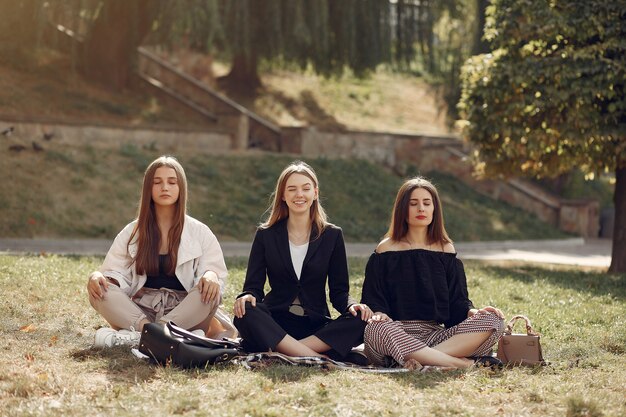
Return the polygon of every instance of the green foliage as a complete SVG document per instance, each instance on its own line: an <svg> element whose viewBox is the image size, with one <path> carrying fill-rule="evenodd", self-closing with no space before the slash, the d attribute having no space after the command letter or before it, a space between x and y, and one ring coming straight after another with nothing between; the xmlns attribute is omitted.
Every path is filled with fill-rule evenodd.
<svg viewBox="0 0 626 417"><path fill-rule="evenodd" d="M310 64L316 72L327 75L343 72L344 67L349 67L359 74L374 68L380 63L389 61L392 42L390 36L389 3L379 0L347 0L339 2L324 0L315 1L293 0L252 0L219 1L196 1L198 8L189 8L187 2L173 7L174 16L161 26L161 32L183 34L192 48L203 51L212 50L234 57L243 57L249 66L256 66L258 59L296 64L303 69Z"/></svg>
<svg viewBox="0 0 626 417"><path fill-rule="evenodd" d="M220 14L223 43L211 44L206 42L203 49L213 49L216 45L222 53L244 57L250 65L256 65L257 58L296 64L303 69L311 65L316 72L326 75L342 73L346 66L358 74L363 74L381 63L389 61L392 42L389 25L389 4L384 0L347 0L339 2L326 0L313 1L295 0L264 0L260 1L220 1Z"/></svg>
<svg viewBox="0 0 626 417"><path fill-rule="evenodd" d="M342 74L347 67L360 77L382 64L390 64L395 68L407 71L414 70L418 60L428 72L447 84L451 82L453 89L458 89L458 72L462 61L468 57L472 45L466 41L469 33L474 31L473 20L466 17L471 11L473 2L465 0L425 1L419 3L401 0L391 3L387 0L315 0L195 0L191 2L171 2L161 15L158 27L153 39L173 45L182 43L202 52L208 51L230 58L242 56L248 66L255 67L259 60L285 66L294 64L303 69L311 68L315 72L326 76Z"/></svg>
<svg viewBox="0 0 626 417"><path fill-rule="evenodd" d="M495 0L489 8L485 35L493 47L493 53L474 57L466 63L463 72L463 92L459 107L465 118L465 133L476 146L476 159L480 162L479 169L488 174L499 173L550 176L565 172L577 167L586 173L609 172L626 165L626 1L583 0L539 1Z"/></svg>

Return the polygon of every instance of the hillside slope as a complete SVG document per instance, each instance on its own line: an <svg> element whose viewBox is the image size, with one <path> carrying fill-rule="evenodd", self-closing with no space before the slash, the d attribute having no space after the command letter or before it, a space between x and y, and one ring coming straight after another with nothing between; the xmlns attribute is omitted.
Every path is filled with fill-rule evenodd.
<svg viewBox="0 0 626 417"><path fill-rule="evenodd" d="M141 173L147 164L160 151L140 149L130 143L106 153L92 148L62 148L52 141L44 152L34 154L27 142L28 151L16 155L6 149L18 139L0 137L0 173L11 180L0 186L3 196L0 200L0 236L21 236L110 237L134 215ZM263 75L264 87L258 91L233 97L260 114L282 125L314 125L322 129L347 129L446 134L445 112L434 90L417 77L379 72L364 80L348 77L326 79L310 74L270 71ZM53 51L44 49L19 61L7 62L0 58L0 120L31 119L92 123L100 125L189 127L210 130L214 126L201 117L155 97L148 90L116 92L85 82L73 71L71 59ZM182 162L188 162L192 187L201 191L192 194L191 213L215 226L226 239L249 239L264 210L276 175L291 158L278 156L221 157L180 152ZM384 233L395 191L401 180L378 167L358 161L340 161L312 160L320 171L331 219L345 228L348 237L354 240L377 240ZM464 240L555 237L562 234L535 222L532 216L480 196L449 177L432 175L441 186L462 199L448 199L448 222L453 239Z"/></svg>
<svg viewBox="0 0 626 417"><path fill-rule="evenodd" d="M439 134L448 133L445 105L438 99L437 92L420 78L381 71L364 80L348 76L328 79L312 74L275 70L262 74L264 86L257 91L222 91L241 104L282 126L314 125L326 130L348 129ZM30 55L25 53L21 60L8 61L0 55L0 118L27 118L75 121L99 124L110 124L136 126L173 125L206 129L214 129L214 124L179 104L158 98L152 90L142 88L134 91L113 92L105 87L87 83L75 70L71 58L49 49L40 49ZM216 62L208 71L217 76L228 70ZM220 88L214 77L203 81Z"/></svg>
<svg viewBox="0 0 626 417"><path fill-rule="evenodd" d="M409 75L395 74L380 71L363 80L348 76L327 79L320 76L278 70L262 74L264 87L252 95L246 95L231 93L234 98L251 109L283 126L291 126L312 125L321 130L365 130L404 133L444 134L450 133L446 120L446 110L445 103L439 99L437 91L423 80Z"/></svg>
<svg viewBox="0 0 626 417"><path fill-rule="evenodd" d="M69 147L51 142L43 152L26 151L11 155L6 149L0 148L0 175L3 179L0 203L0 237L112 237L135 216L143 172L148 163L161 153L158 148L144 149L128 144L109 150L95 149L91 147ZM250 240L267 207L278 174L292 159L287 156L263 154L233 154L223 155L181 150L175 154L186 169L190 185L189 213L210 225L221 240ZM317 170L321 184L321 199L332 221L342 227L348 240L371 242L379 240L385 231L396 191L402 180L378 166L364 161L313 159L307 161ZM476 240L556 238L563 234L522 211L477 194L455 179L444 175L433 173L430 177L439 185L444 202L448 229L453 239L462 241Z"/></svg>
<svg viewBox="0 0 626 417"><path fill-rule="evenodd" d="M26 119L76 122L103 125L136 126L183 126L211 129L213 124L202 117L187 110L176 104L158 98L147 90L140 89L129 91L112 91L106 87L86 82L76 71L70 58L55 51L47 49L40 49L34 54L24 54L22 59L8 62L5 57L0 56L0 119Z"/></svg>

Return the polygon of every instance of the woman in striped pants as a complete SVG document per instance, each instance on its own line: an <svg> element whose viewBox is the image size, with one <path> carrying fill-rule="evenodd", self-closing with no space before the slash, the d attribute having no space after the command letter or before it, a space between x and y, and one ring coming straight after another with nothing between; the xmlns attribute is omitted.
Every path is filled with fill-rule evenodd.
<svg viewBox="0 0 626 417"><path fill-rule="evenodd" d="M490 356L491 350L501 335L504 327L504 315L498 308L487 306L477 310L469 299L463 265L457 257L451 240L445 231L441 201L434 185L420 176L406 181L398 192L394 206L389 231L368 261L362 295L362 303L366 303L375 313L365 329L365 352L372 363L384 366L414 366L414 363L459 368L465 368L477 363L490 366L498 366L500 361Z"/></svg>

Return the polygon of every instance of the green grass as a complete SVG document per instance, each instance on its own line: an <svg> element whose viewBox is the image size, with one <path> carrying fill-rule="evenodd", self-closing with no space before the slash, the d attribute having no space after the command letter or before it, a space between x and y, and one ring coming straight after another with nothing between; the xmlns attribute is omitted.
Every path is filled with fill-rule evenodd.
<svg viewBox="0 0 626 417"><path fill-rule="evenodd" d="M528 314L542 337L544 355L551 365L547 367L506 369L494 373L479 369L432 374L379 375L278 366L252 371L232 365L188 371L167 367L154 367L134 358L123 348L101 350L90 348L95 328L106 324L88 304L85 289L86 275L100 264L102 258L47 256L0 256L0 331L0 407L3 415L49 416L118 415L124 416L207 415L232 416L349 416L353 415L396 416L416 415L437 416L543 415L550 416L618 416L626 414L624 395L626 340L623 330L626 325L626 275L613 276L577 268L512 264L466 263L471 298L478 305L492 304L502 308L508 316L518 313ZM245 271L245 258L226 259L230 270L225 305L230 312L234 296L241 287ZM359 296L365 259L350 259L352 295Z"/></svg>
<svg viewBox="0 0 626 417"><path fill-rule="evenodd" d="M161 149L155 144L143 147L128 143L116 149L98 149L88 146L65 146L51 142L44 153L26 153L4 160L0 168L6 188L0 207L0 237L112 237L135 216L143 172L151 160L163 153L174 153L185 167L190 185L189 213L210 226L220 240L251 240L256 227L263 219L278 175L294 157L274 154L250 155L212 155L204 152ZM377 242L386 231L395 195L403 179L374 164L360 160L335 160L319 158L306 160L318 171L321 187L321 199L332 221L343 228L349 241ZM439 173L428 173L438 186L444 203L447 230L455 241L559 238L566 235L521 210L476 193L455 178Z"/></svg>

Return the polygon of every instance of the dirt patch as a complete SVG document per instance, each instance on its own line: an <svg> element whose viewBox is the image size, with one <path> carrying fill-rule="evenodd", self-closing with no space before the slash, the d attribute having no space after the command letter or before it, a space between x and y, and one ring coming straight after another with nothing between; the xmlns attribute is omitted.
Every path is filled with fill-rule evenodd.
<svg viewBox="0 0 626 417"><path fill-rule="evenodd" d="M235 99L260 114L284 126L315 126L322 130L363 130L411 133L444 134L451 133L446 118L447 109L436 90L421 79L405 75L382 72L376 73L365 79L346 77L335 79L328 79L310 74L303 74L284 71L276 71L262 75L263 87L253 96L239 96Z"/></svg>

